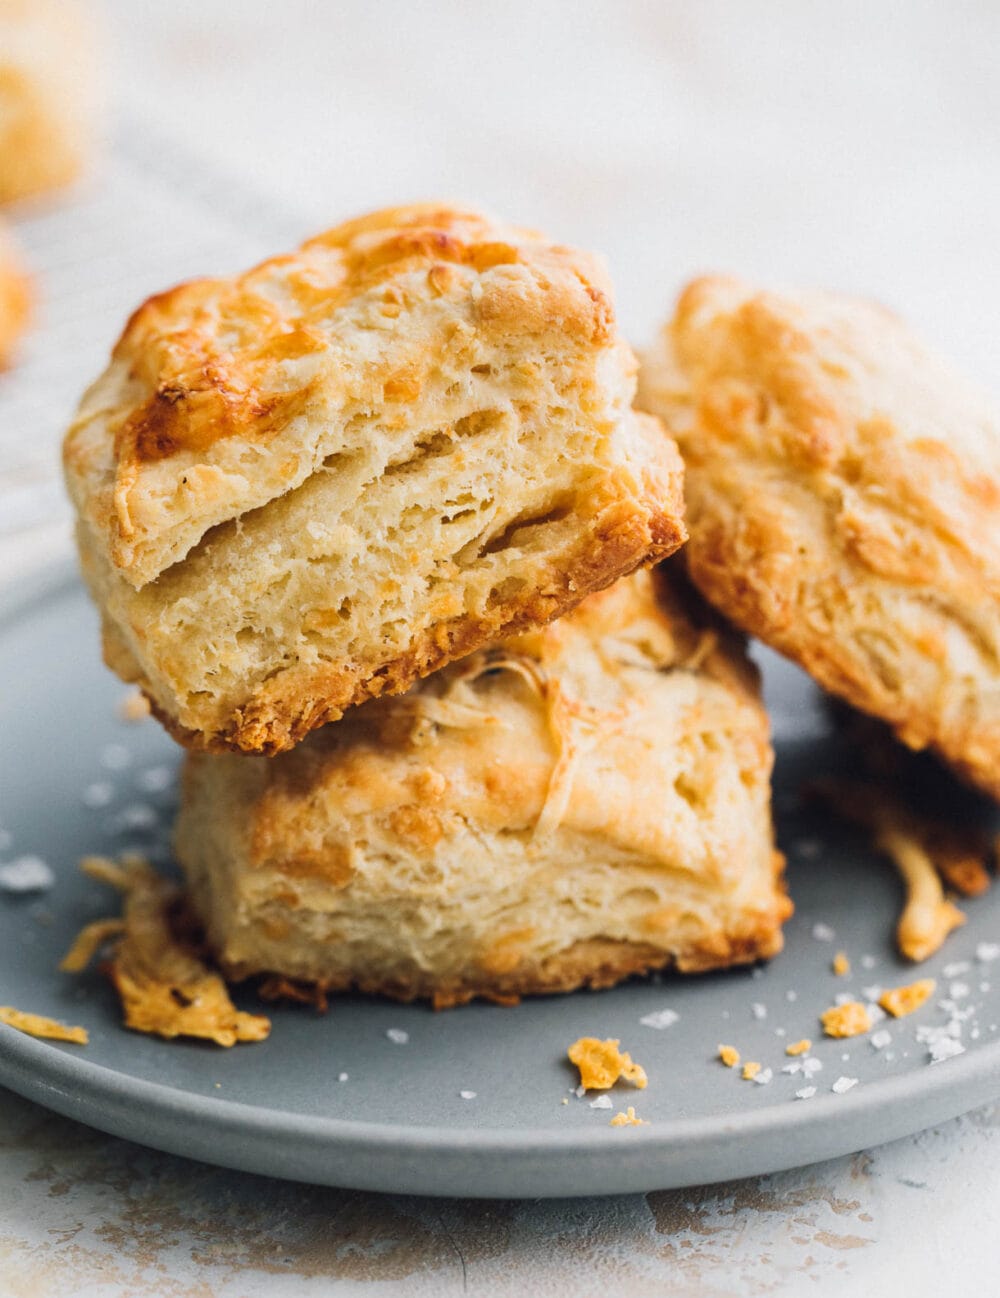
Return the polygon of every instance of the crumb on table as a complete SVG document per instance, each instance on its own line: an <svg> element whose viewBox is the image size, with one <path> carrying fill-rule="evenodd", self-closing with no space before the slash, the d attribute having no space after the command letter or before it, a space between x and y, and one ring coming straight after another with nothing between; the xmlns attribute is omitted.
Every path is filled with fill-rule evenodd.
<svg viewBox="0 0 1000 1298"><path fill-rule="evenodd" d="M616 1113L610 1121L610 1125L614 1127L649 1125L648 1121L637 1117L633 1106L628 1106L625 1111Z"/></svg>
<svg viewBox="0 0 1000 1298"><path fill-rule="evenodd" d="M753 1061L749 1061L743 1065L742 1074L743 1080L752 1080L757 1076L760 1071L762 1066L759 1062Z"/></svg>
<svg viewBox="0 0 1000 1298"><path fill-rule="evenodd" d="M736 1048L730 1045L720 1044L718 1047L718 1056L722 1063L728 1068L734 1068L740 1064L740 1053Z"/></svg>
<svg viewBox="0 0 1000 1298"><path fill-rule="evenodd" d="M802 1055L808 1053L812 1046L812 1039L804 1038L796 1042L788 1044L785 1048L785 1054L793 1057Z"/></svg>
<svg viewBox="0 0 1000 1298"><path fill-rule="evenodd" d="M87 1030L79 1026L67 1026L45 1016L24 1012L9 1006L0 1006L0 1021L15 1029L33 1037L86 1045L90 1039Z"/></svg>
<svg viewBox="0 0 1000 1298"><path fill-rule="evenodd" d="M839 950L834 957L832 963L832 971L837 976L846 976L850 974L851 970L850 962L845 952Z"/></svg>

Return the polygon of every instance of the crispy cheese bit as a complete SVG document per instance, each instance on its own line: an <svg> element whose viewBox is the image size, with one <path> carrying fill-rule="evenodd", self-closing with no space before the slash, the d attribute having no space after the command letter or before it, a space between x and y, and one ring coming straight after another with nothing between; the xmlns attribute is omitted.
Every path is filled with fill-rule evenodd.
<svg viewBox="0 0 1000 1298"><path fill-rule="evenodd" d="M886 990L879 999L879 1006L894 1017L900 1017L910 1014L922 1006L935 991L936 983L934 979L923 979L910 984Z"/></svg>
<svg viewBox="0 0 1000 1298"><path fill-rule="evenodd" d="M139 689L134 689L124 696L118 704L118 715L122 720L130 722L138 722L149 717L151 711L149 701Z"/></svg>
<svg viewBox="0 0 1000 1298"><path fill-rule="evenodd" d="M583 1037L574 1042L568 1049L568 1057L580 1072L580 1084L586 1089L609 1090L621 1077L631 1082L640 1090L647 1086L648 1078L642 1067L634 1063L628 1053L620 1052L618 1040Z"/></svg>
<svg viewBox="0 0 1000 1298"><path fill-rule="evenodd" d="M124 933L124 921L117 917L91 922L80 932L59 964L60 971L75 973L80 972L89 965L99 950L111 939Z"/></svg>
<svg viewBox="0 0 1000 1298"><path fill-rule="evenodd" d="M182 895L177 886L158 875L148 861L133 855L115 862L99 857L84 858L81 869L124 893L123 918L86 926L63 962L73 969L84 968L83 955L92 954L117 931L117 943L104 968L120 996L126 1027L170 1039L180 1036L203 1038L228 1047L239 1041L262 1041L271 1030L268 1018L236 1011L222 977L207 966L194 949L175 934L170 918Z"/></svg>
<svg viewBox="0 0 1000 1298"><path fill-rule="evenodd" d="M648 1121L637 1117L633 1106L628 1106L625 1111L616 1113L610 1121L609 1126L618 1127L648 1125Z"/></svg>
<svg viewBox="0 0 1000 1298"><path fill-rule="evenodd" d="M785 1049L786 1055L796 1057L808 1053L812 1046L812 1040L804 1038L796 1042L787 1045Z"/></svg>
<svg viewBox="0 0 1000 1298"><path fill-rule="evenodd" d="M837 976L846 976L850 974L851 970L851 964L845 952L841 951L836 953L832 962L832 971Z"/></svg>
<svg viewBox="0 0 1000 1298"><path fill-rule="evenodd" d="M753 1080L761 1070L762 1065L758 1062L753 1061L749 1061L743 1065L742 1074L743 1080Z"/></svg>
<svg viewBox="0 0 1000 1298"><path fill-rule="evenodd" d="M907 900L897 926L897 942L902 955L916 963L934 955L950 932L965 923L966 916L945 898L939 877L930 858L919 842L904 831L894 828L885 828L877 835L877 845L892 858L902 876L907 889Z"/></svg>
<svg viewBox="0 0 1000 1298"><path fill-rule="evenodd" d="M876 849L892 859L904 882L908 896L897 924L897 943L903 956L917 963L938 951L949 933L965 922L966 916L944 896L939 870L953 887L968 895L983 891L990 881L983 861L993 853L987 837L976 830L964 831L915 816L903 807L888 788L851 781L829 780L818 782L813 789L828 804L851 821L872 831Z"/></svg>
<svg viewBox="0 0 1000 1298"><path fill-rule="evenodd" d="M853 1001L831 1007L821 1015L821 1021L825 1035L835 1038L847 1038L863 1034L869 1031L872 1025L869 1013L865 1005L857 1001Z"/></svg>
<svg viewBox="0 0 1000 1298"><path fill-rule="evenodd" d="M730 1045L720 1044L718 1048L718 1057L725 1066L729 1068L734 1068L740 1064L740 1053L736 1048Z"/></svg>
<svg viewBox="0 0 1000 1298"><path fill-rule="evenodd" d="M79 1026L66 1026L48 1017L24 1012L8 1006L0 1006L0 1022L36 1038L48 1039L82 1045L87 1045L89 1038L87 1030Z"/></svg>

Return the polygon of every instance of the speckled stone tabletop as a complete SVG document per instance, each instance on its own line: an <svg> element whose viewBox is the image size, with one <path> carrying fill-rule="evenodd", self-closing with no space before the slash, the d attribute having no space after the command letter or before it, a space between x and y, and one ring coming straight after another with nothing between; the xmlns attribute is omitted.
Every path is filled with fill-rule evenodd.
<svg viewBox="0 0 1000 1298"><path fill-rule="evenodd" d="M170 229L131 227L149 256L132 255L65 362L65 381L32 431L30 464L20 427L0 427L0 574L6 578L67 549L67 521L53 470L63 405L92 374L128 306L172 278L231 265L359 209L436 194L466 197L609 254L627 329L645 340L686 275L709 268L866 291L897 307L979 379L1000 387L996 240L1000 193L1000 8L986 0L949 4L771 2L607 3L342 3L119 0L106 5L110 152L148 132L175 154L169 183L183 196L185 155L226 186L229 222L247 206L244 238L226 259L211 240L188 234L181 209ZM117 1141L0 1091L0 1298L282 1298L283 1294L580 1295L934 1294L982 1291L1000 1260L1000 1107L988 1107L924 1134L845 1159L747 1182L613 1199L507 1202L425 1200L307 1187L214 1169ZM45 348L47 265L34 264L44 304L34 348ZM29 216L17 220L41 263L50 245L30 239ZM108 162L102 175L126 183Z"/></svg>

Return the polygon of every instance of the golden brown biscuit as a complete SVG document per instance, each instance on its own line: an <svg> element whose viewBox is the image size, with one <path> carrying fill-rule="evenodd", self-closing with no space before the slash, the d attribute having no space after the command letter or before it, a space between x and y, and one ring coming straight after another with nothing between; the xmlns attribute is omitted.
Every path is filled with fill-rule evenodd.
<svg viewBox="0 0 1000 1298"><path fill-rule="evenodd" d="M738 280L711 277L690 284L642 372L640 404L662 416L681 445L686 464L690 531L689 570L703 593L734 622L798 662L825 688L886 721L911 748L931 747L978 787L1000 798L1000 423L985 397L966 387L918 343L899 320L874 304L816 291L781 295L756 291Z"/></svg>
<svg viewBox="0 0 1000 1298"><path fill-rule="evenodd" d="M95 55L91 16L87 8L73 0L0 0L0 204L63 186L77 178L90 151L94 114Z"/></svg>
<svg viewBox="0 0 1000 1298"><path fill-rule="evenodd" d="M195 904L223 970L236 977L267 972L337 990L352 986L404 999L426 996L442 1007L480 996L499 999L613 983L629 975L672 964L687 972L770 957L782 947L781 924L789 912L770 823L771 748L755 672L732 633L708 623L704 606L659 570L626 578L547 627L480 651L415 685L405 696L371 701L278 758L191 754L184 770L176 844Z"/></svg>
<svg viewBox="0 0 1000 1298"><path fill-rule="evenodd" d="M16 254L7 235L4 225L0 222L0 371L12 361L15 347L27 323L30 304L30 293L27 279L20 269Z"/></svg>
<svg viewBox="0 0 1000 1298"><path fill-rule="evenodd" d="M104 617L106 659L125 679L139 682L174 735L192 747L276 752L368 697L405 690L415 679L505 633L544 623L634 568L671 553L683 541L680 456L656 420L631 412L636 361L616 329L607 280L594 258L471 212L424 206L391 210L349 223L233 279L196 281L152 299L133 315L106 371L85 397L65 443L66 480L78 510L84 570Z"/></svg>

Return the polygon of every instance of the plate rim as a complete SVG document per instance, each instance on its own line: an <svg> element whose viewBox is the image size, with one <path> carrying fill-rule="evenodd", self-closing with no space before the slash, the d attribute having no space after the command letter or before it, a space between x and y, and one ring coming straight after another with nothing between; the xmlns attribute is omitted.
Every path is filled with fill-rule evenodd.
<svg viewBox="0 0 1000 1298"><path fill-rule="evenodd" d="M713 1166L706 1153L724 1154L725 1169L716 1181L771 1172L855 1151L921 1130L1000 1096L1000 1038L938 1064L925 1063L904 1073L868 1082L847 1094L818 1094L805 1102L792 1099L731 1114L685 1116L623 1131L604 1125L593 1130L393 1124L345 1118L319 1117L199 1093L152 1081L73 1055L76 1047L41 1041L0 1023L0 1083L27 1098L98 1129L172 1153L268 1175L367 1189L480 1197L543 1197L632 1192L710 1182L692 1169ZM0 635L44 603L82 589L73 561L66 557L0 587ZM809 1158L768 1154L768 1143L788 1133L811 1133ZM406 1162L432 1153L447 1172L447 1184ZM335 1156L374 1156L372 1167L346 1167ZM528 1188L522 1170L527 1159L542 1177ZM493 1159L492 1182L475 1159ZM211 1133L225 1138L217 1149L205 1141ZM387 1176L386 1167L399 1161L399 1175ZM295 1166L280 1156L286 1141ZM249 1136L258 1142L242 1149L239 1142ZM183 1120L186 1129L172 1132L171 1124Z"/></svg>

